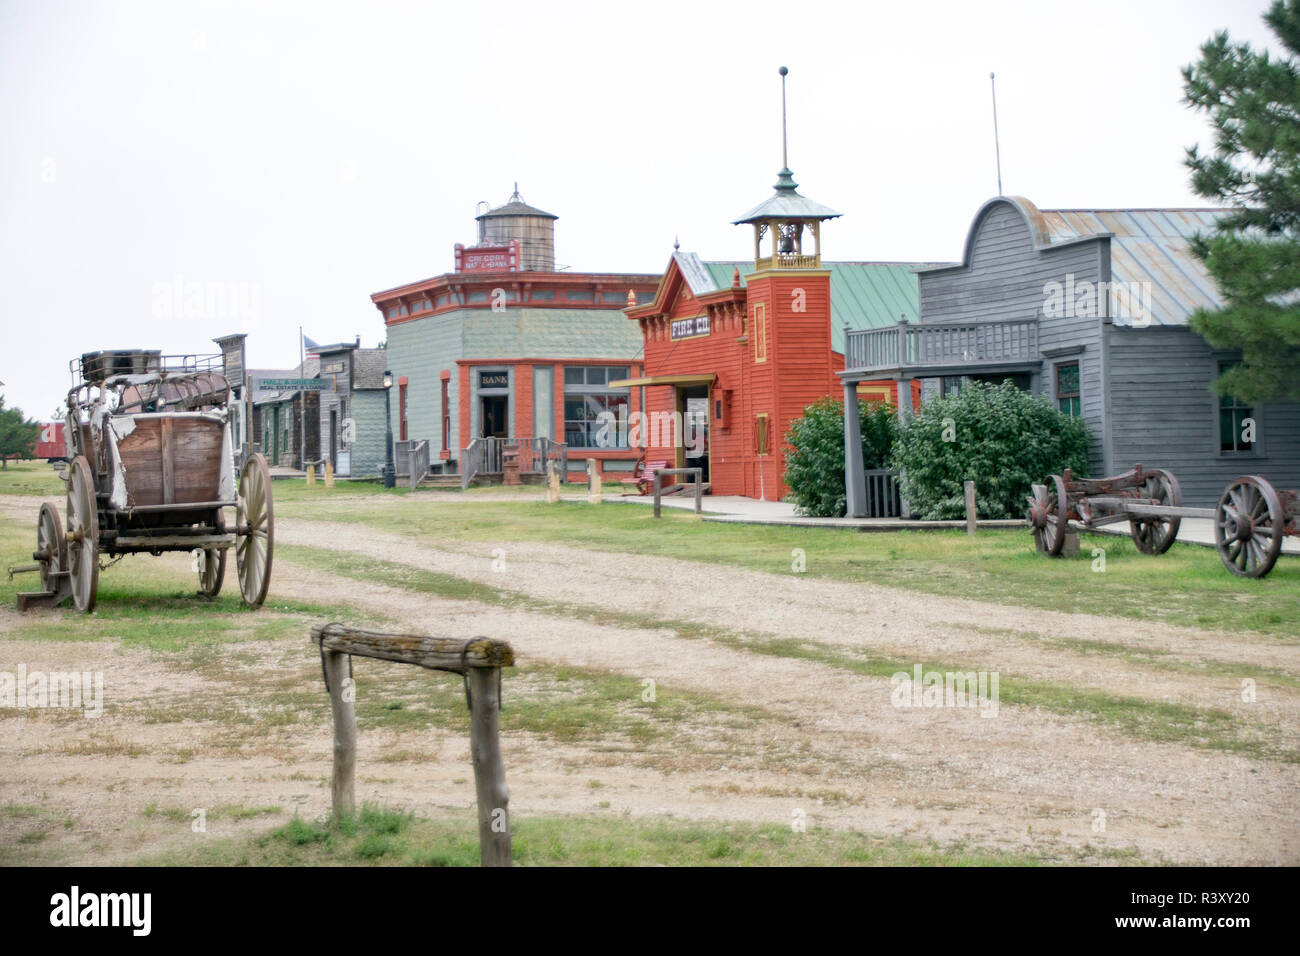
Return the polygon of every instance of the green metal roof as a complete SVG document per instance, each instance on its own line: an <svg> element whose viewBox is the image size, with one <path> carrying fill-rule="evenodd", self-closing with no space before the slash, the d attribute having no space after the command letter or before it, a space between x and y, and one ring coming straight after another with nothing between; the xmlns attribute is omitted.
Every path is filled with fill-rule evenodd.
<svg viewBox="0 0 1300 956"><path fill-rule="evenodd" d="M876 328L894 324L904 315L910 323L919 321L919 298L917 270L929 263L825 262L822 266L831 272L832 347L842 354L845 349L844 326L854 329ZM742 286L754 268L753 261L704 262L718 289L730 287L735 268L740 268Z"/></svg>
<svg viewBox="0 0 1300 956"><path fill-rule="evenodd" d="M841 213L799 194L791 172L787 167L778 172L778 181L774 187L774 194L752 209L732 224L752 223L772 219L785 220L794 219L805 219L824 220L841 217Z"/></svg>

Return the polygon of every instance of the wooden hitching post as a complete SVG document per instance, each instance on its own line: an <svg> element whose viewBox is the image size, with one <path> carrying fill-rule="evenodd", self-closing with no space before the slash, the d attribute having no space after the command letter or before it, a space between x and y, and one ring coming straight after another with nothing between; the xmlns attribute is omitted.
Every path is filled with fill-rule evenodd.
<svg viewBox="0 0 1300 956"><path fill-rule="evenodd" d="M375 658L461 674L466 677L471 713L471 753L475 779L482 866L511 866L512 836L508 811L509 797L499 739L500 681L502 668L513 666L513 651L508 643L484 638L462 640L369 631L335 624L313 626L311 639L320 645L331 696L334 724L334 768L331 791L336 817L355 811L354 781L356 748L354 698L345 660L349 655Z"/></svg>

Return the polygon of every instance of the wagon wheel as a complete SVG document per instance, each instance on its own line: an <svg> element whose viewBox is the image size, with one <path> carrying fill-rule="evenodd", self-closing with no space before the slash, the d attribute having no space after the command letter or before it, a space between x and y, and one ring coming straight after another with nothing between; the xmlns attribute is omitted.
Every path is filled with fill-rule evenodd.
<svg viewBox="0 0 1300 956"><path fill-rule="evenodd" d="M198 567L199 585L201 593L208 597L217 597L222 587L226 567L227 549L221 548L201 550L198 555ZM226 527L223 513L219 508L216 512L215 529L218 533L225 533Z"/></svg>
<svg viewBox="0 0 1300 956"><path fill-rule="evenodd" d="M32 558L40 563L41 590L55 594L58 590L60 573L68 571L68 550L66 537L60 526L59 516L56 503L49 501L42 504L39 512L37 534L37 549Z"/></svg>
<svg viewBox="0 0 1300 956"><path fill-rule="evenodd" d="M264 602L268 589L272 563L273 539L273 514L269 471L264 457L259 453L253 453L246 462L240 473L235 544L237 568L243 600L248 605L258 607Z"/></svg>
<svg viewBox="0 0 1300 956"><path fill-rule="evenodd" d="M1236 479L1227 487L1216 509L1215 520L1215 539L1221 559L1230 572L1242 577L1264 577L1272 569L1281 550L1285 518L1279 497L1269 482L1259 476L1244 476Z"/></svg>
<svg viewBox="0 0 1300 956"><path fill-rule="evenodd" d="M1157 555L1165 553L1176 539L1181 519L1177 516L1135 516L1130 518L1130 535L1139 550L1148 555ZM1154 499L1156 504L1163 506L1178 507L1182 505L1181 487L1173 474L1164 470L1153 470L1146 473L1146 478L1139 490L1142 497Z"/></svg>
<svg viewBox="0 0 1300 956"><path fill-rule="evenodd" d="M98 519L96 497L90 468L84 456L76 456L69 469L66 523L69 558L68 564L70 584L76 608L87 613L93 611L96 602L99 565Z"/></svg>
<svg viewBox="0 0 1300 956"><path fill-rule="evenodd" d="M1063 550L1068 521L1068 500L1063 479L1059 476L1051 476L1053 490L1049 491L1047 485L1033 485L1034 494L1029 497L1029 508L1026 514L1026 523L1033 533L1039 550L1051 556L1059 556Z"/></svg>

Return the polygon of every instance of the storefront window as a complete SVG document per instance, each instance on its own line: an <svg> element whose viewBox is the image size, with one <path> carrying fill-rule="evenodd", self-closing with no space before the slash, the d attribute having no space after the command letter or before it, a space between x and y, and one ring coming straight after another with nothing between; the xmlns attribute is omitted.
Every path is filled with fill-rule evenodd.
<svg viewBox="0 0 1300 956"><path fill-rule="evenodd" d="M606 427L608 416L602 421L602 412L610 412L617 418L621 414L625 415L629 400L629 388L610 388L608 382L629 378L629 368L625 366L567 366L564 371L565 392L564 411L565 443L571 448L627 448L627 435L614 426Z"/></svg>

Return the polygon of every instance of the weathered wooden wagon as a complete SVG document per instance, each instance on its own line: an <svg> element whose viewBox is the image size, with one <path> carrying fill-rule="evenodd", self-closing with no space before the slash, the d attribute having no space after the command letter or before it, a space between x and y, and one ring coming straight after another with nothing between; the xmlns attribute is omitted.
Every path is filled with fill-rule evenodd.
<svg viewBox="0 0 1300 956"><path fill-rule="evenodd" d="M266 598L272 565L273 515L270 479L265 459L254 452L242 466L236 483L234 454L228 418L229 389L218 356L163 356L159 351L90 352L69 363L74 385L68 394L67 442L70 462L63 476L66 486L66 521L61 528L56 503L46 501L39 512L35 564L17 570L39 571L43 590L19 595L19 605L63 603L70 595L78 609L89 613L95 606L101 555L114 558L132 553L195 552L200 592L213 597L221 590L229 548L234 547L243 602L256 607ZM235 508L235 527L227 527L225 508Z"/></svg>
<svg viewBox="0 0 1300 956"><path fill-rule="evenodd" d="M1128 521L1131 539L1142 552L1152 555L1164 554L1175 541L1182 518L1208 518L1214 522L1216 545L1225 567L1234 574L1245 577L1263 577L1271 571L1279 555L1284 537L1300 535L1300 492L1277 490L1261 476L1240 476L1228 484L1215 508L1183 507L1180 485L1172 473L1161 469L1144 470L1140 463L1123 475L1097 479L1075 479L1067 468L1063 475L1052 475L1049 484L1034 485L1025 519L1041 552L1051 556L1061 555L1071 520L1088 529Z"/></svg>

